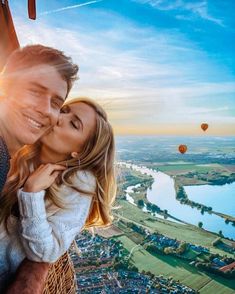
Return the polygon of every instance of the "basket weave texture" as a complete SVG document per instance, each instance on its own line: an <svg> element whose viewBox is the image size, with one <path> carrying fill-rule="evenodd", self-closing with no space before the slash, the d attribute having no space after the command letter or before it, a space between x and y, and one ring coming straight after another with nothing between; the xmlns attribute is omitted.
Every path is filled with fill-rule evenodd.
<svg viewBox="0 0 235 294"><path fill-rule="evenodd" d="M67 251L56 261L56 262L50 265L49 271L44 288L43 293L44 294L75 294L76 292L76 283L74 266L72 261Z"/></svg>

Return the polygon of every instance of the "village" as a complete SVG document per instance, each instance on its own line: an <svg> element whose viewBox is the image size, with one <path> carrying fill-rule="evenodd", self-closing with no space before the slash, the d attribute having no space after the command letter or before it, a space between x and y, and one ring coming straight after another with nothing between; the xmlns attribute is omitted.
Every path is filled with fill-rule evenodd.
<svg viewBox="0 0 235 294"><path fill-rule="evenodd" d="M203 271L210 273L215 273L230 279L234 279L235 275L235 259L211 253L208 248L198 245L179 241L157 233L152 233L146 229L133 223L128 223L118 219L118 226L113 226L109 229L97 230L98 234L92 234L86 231L77 237L76 242L77 248L73 247L71 253L75 268L78 293L161 293L199 293L192 289L173 279L171 276L155 275L149 271L140 271L133 262L132 255L134 251L141 247L153 254L168 255L174 256L180 259L187 261L189 265ZM132 249L128 251L117 237L123 235L123 231L117 228L125 226L143 237L143 242L135 245ZM235 249L230 247L234 254ZM113 231L110 236L109 231Z"/></svg>
<svg viewBox="0 0 235 294"><path fill-rule="evenodd" d="M143 237L144 235L144 239L141 244L145 249L151 253L153 253L176 256L181 259L188 261L190 265L194 266L203 270L217 274L231 279L235 278L235 259L231 257L227 257L226 255L222 256L218 254L212 254L208 248L190 243L180 241L176 239L173 239L158 233L152 233L147 229L132 223L126 223L121 219L120 222L124 223L134 231L139 234ZM235 252L235 248L230 246L230 251L234 254ZM214 243L214 247L218 244Z"/></svg>
<svg viewBox="0 0 235 294"><path fill-rule="evenodd" d="M105 293L109 294L113 293L171 293L169 294L184 293L193 294L197 292L171 278L163 277L162 275L156 276L149 272L139 272L137 267L134 266L130 261L129 256L129 252L123 247L122 243L114 238L105 238L99 235L92 236L89 232L85 232L77 237L76 242L79 252L79 256L74 247L71 251L71 256L74 263L76 274L76 278L78 289L78 293Z"/></svg>

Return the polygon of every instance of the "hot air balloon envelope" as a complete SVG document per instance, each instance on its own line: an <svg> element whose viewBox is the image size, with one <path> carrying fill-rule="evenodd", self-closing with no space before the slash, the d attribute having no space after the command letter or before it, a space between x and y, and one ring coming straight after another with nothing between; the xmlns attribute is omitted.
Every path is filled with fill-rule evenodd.
<svg viewBox="0 0 235 294"><path fill-rule="evenodd" d="M187 146L185 145L179 145L178 149L180 153L181 152L183 155L187 150Z"/></svg>
<svg viewBox="0 0 235 294"><path fill-rule="evenodd" d="M206 123L202 123L201 126L202 130L205 131L208 129L208 124Z"/></svg>
<svg viewBox="0 0 235 294"><path fill-rule="evenodd" d="M15 30L10 10L8 3L8 1L0 1L0 71L2 71L8 57L11 53L13 51L18 48L19 48L19 44Z"/></svg>
<svg viewBox="0 0 235 294"><path fill-rule="evenodd" d="M35 20L36 18L36 0L28 0L28 14L29 18Z"/></svg>

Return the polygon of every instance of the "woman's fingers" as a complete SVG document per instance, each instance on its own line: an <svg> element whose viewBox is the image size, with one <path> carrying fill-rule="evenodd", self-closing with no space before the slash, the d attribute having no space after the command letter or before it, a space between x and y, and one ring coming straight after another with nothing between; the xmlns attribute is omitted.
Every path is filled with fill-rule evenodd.
<svg viewBox="0 0 235 294"><path fill-rule="evenodd" d="M51 174L55 171L62 171L66 169L66 167L61 165L55 164L46 164L45 166L45 170L47 170L47 172Z"/></svg>
<svg viewBox="0 0 235 294"><path fill-rule="evenodd" d="M59 171L56 171L52 173L51 176L53 180L53 181L57 178L60 173Z"/></svg>
<svg viewBox="0 0 235 294"><path fill-rule="evenodd" d="M61 165L55 164L46 164L44 165L40 165L40 167L34 172L30 175L24 185L24 191L27 192L37 192L46 189L52 185L55 180L62 171L66 169L66 167Z"/></svg>

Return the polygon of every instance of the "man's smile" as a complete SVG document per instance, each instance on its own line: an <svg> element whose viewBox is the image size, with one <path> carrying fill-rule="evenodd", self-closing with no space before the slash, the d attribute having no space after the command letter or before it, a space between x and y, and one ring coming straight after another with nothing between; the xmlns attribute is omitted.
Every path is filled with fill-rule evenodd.
<svg viewBox="0 0 235 294"><path fill-rule="evenodd" d="M38 130L39 130L45 126L46 125L42 124L36 120L31 117L27 116L26 117L27 120L30 124L30 126Z"/></svg>

